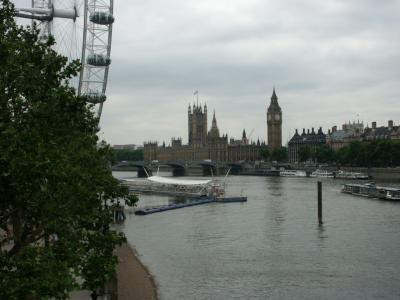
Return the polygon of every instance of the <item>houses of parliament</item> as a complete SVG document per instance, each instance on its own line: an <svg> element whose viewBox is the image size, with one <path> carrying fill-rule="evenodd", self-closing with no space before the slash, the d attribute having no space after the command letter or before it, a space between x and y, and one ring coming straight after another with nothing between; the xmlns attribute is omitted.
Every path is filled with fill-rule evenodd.
<svg viewBox="0 0 400 300"><path fill-rule="evenodd" d="M282 145L282 113L274 88L271 99L267 112L267 128L268 146L263 142L250 142L246 135L245 129L243 130L241 139L237 140L230 138L228 141L228 135L224 134L220 135L214 111L210 130L208 130L208 110L207 105L202 106L197 104L188 107L188 144L184 145L181 138L172 138L170 146L164 144L158 146L158 142L144 142L144 160L149 161L155 160L162 161L169 161L186 160L190 161L201 160L224 161L253 161L261 159L261 150L267 146L270 152L275 149L279 149Z"/></svg>

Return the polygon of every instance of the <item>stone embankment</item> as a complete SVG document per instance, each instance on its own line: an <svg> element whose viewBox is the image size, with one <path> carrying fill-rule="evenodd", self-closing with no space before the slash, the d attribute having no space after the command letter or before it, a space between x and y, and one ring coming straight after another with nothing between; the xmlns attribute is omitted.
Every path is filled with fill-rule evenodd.
<svg viewBox="0 0 400 300"><path fill-rule="evenodd" d="M345 171L360 172L364 173L368 175L374 180L383 181L387 181L396 182L400 183L400 167L390 168L372 168L352 167L342 167L341 169Z"/></svg>

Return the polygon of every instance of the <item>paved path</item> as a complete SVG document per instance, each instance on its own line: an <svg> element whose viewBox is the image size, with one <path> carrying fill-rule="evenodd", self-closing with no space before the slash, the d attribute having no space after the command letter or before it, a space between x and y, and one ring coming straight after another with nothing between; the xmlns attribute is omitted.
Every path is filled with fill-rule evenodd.
<svg viewBox="0 0 400 300"><path fill-rule="evenodd" d="M116 251L118 258L117 277L118 285L118 300L157 300L157 292L155 282L145 266L143 266L135 254L131 247L125 244L115 250Z"/></svg>
<svg viewBox="0 0 400 300"><path fill-rule="evenodd" d="M131 247L125 244L116 249L116 253L118 257L117 276L118 288L118 300L157 300L157 291L155 283L152 277L145 266L142 265L142 264L135 254ZM72 300L91 300L90 293L89 291L77 291L70 294Z"/></svg>

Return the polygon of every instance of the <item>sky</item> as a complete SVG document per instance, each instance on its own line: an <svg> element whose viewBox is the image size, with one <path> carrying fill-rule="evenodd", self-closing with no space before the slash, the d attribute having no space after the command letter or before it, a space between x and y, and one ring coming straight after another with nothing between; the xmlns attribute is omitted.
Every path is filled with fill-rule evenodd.
<svg viewBox="0 0 400 300"><path fill-rule="evenodd" d="M169 143L172 137L182 137L185 144L188 140L187 107L196 101L195 90L199 91L199 102L208 106L209 129L214 109L221 135L227 133L229 138L240 138L244 128L248 134L253 131L251 139L267 140L266 112L274 85L283 116L283 144L288 141L296 129L322 127L325 132L333 126L360 120L366 125L376 120L378 126L387 125L388 119L400 124L400 0L279 0L184 0L114 1L114 15L113 36L107 95L100 124L102 138L111 144L141 144L148 140ZM25 0L15 0L15 4L29 2Z"/></svg>

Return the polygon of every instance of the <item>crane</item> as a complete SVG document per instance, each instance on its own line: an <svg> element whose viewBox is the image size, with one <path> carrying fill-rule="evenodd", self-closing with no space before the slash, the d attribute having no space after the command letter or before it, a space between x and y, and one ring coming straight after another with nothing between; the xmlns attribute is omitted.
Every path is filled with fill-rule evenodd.
<svg viewBox="0 0 400 300"><path fill-rule="evenodd" d="M248 140L249 142L252 135L254 132L255 128L253 128L250 132L248 138L247 138Z"/></svg>

